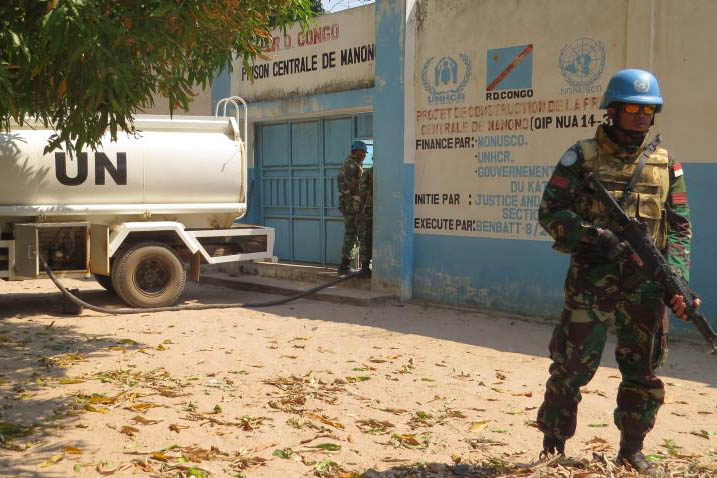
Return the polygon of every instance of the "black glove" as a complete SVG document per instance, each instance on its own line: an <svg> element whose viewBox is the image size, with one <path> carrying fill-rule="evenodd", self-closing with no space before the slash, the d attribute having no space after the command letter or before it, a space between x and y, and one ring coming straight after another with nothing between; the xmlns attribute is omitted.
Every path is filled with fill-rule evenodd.
<svg viewBox="0 0 717 478"><path fill-rule="evenodd" d="M631 245L626 241L621 241L610 229L596 228L596 246L613 262L619 262L632 256L635 252Z"/></svg>

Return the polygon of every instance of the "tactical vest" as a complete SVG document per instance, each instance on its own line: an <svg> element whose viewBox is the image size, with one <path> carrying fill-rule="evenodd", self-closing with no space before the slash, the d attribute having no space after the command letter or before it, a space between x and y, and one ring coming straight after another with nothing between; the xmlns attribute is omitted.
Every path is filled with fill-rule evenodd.
<svg viewBox="0 0 717 478"><path fill-rule="evenodd" d="M665 207L670 186L668 152L663 148L658 148L648 158L633 190L623 204L623 208L629 217L636 217L647 224L647 229L658 249L665 250L667 235L667 224ZM621 201L623 193L637 166L640 155L628 162L600 149L597 139L586 139L578 142L584 159L582 167L585 175L592 171L598 173L604 185L617 201ZM608 228L612 226L611 221L606 217L604 209L600 203L590 198L582 198L577 201L577 213L587 220L598 226Z"/></svg>

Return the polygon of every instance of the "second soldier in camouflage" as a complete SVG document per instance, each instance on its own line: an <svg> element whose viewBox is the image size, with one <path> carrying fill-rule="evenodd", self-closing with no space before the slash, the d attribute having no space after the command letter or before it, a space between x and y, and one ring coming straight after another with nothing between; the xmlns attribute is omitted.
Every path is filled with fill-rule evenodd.
<svg viewBox="0 0 717 478"><path fill-rule="evenodd" d="M373 180L376 157L373 156L374 167L369 168L364 172L360 187L361 207L361 212L359 220L359 254L361 261L361 271L364 276L370 276L371 272L370 265L372 257L373 212Z"/></svg>
<svg viewBox="0 0 717 478"><path fill-rule="evenodd" d="M342 249L342 259L337 273L342 274L350 270L349 266L354 247L358 239L360 214L362 209L360 189L363 172L362 164L367 152L367 145L362 141L355 141L352 145L350 154L344 162L337 178L339 197L339 208L344 218L344 237Z"/></svg>

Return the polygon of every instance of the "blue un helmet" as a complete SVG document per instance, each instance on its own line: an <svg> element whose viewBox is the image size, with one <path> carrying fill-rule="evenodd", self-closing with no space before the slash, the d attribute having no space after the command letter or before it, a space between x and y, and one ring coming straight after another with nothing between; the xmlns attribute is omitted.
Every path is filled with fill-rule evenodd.
<svg viewBox="0 0 717 478"><path fill-rule="evenodd" d="M658 82L654 75L648 71L636 69L624 69L616 73L610 80L601 101L600 108L606 109L614 102L656 105L656 112L660 112L663 104L663 99L661 96Z"/></svg>
<svg viewBox="0 0 717 478"><path fill-rule="evenodd" d="M354 141L351 147L351 152L359 150L362 151L367 152L367 146L365 142L359 140L355 141Z"/></svg>

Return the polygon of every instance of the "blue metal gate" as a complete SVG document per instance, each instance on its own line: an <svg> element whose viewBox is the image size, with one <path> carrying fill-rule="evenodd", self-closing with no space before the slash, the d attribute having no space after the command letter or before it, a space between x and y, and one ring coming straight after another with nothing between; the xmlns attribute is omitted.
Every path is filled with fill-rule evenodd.
<svg viewBox="0 0 717 478"><path fill-rule="evenodd" d="M338 193L336 177L354 139L371 136L372 114L365 115L259 125L257 135L257 197L261 198L260 223L276 229L275 255L284 261L326 264L340 263L341 244L343 239L343 219L338 207Z"/></svg>

